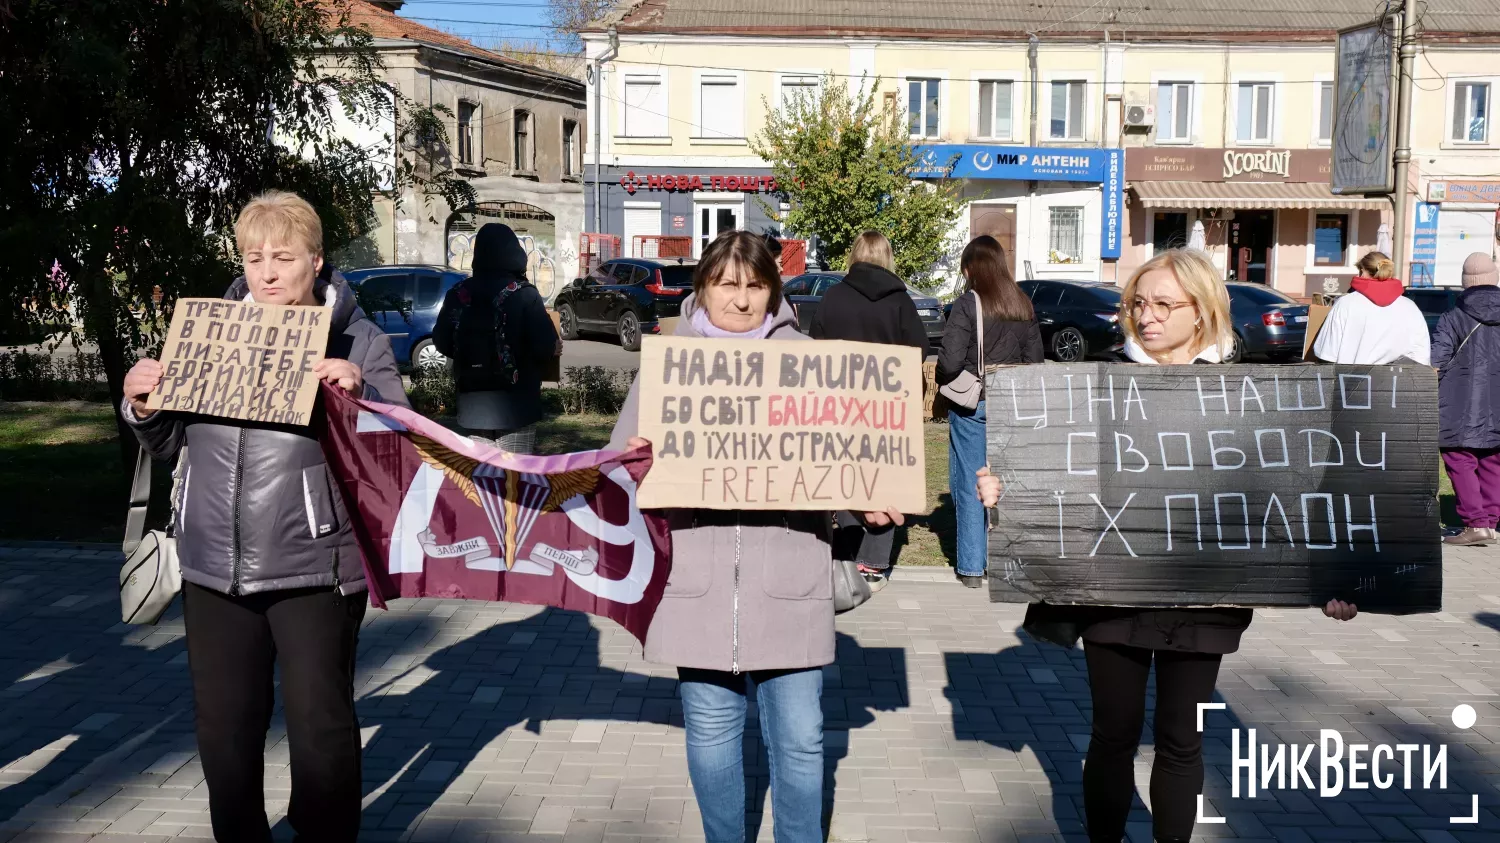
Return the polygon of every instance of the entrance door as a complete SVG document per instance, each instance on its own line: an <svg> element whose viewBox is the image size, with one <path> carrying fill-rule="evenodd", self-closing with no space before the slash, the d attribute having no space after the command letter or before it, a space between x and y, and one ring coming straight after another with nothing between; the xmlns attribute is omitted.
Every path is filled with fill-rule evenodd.
<svg viewBox="0 0 1500 843"><path fill-rule="evenodd" d="M970 230L971 238L986 235L993 237L998 241L1004 250L1007 263L1013 278L1015 277L1016 262L1015 251L1017 206L1013 204L997 204L977 203L970 206Z"/></svg>
<svg viewBox="0 0 1500 843"><path fill-rule="evenodd" d="M1186 247L1189 241L1188 216L1185 212L1155 212L1153 218L1153 251L1157 252Z"/></svg>
<svg viewBox="0 0 1500 843"><path fill-rule="evenodd" d="M1229 280L1246 281L1264 284L1269 284L1272 257L1275 245L1275 211L1236 211L1234 219L1230 222L1229 243L1230 249Z"/></svg>
<svg viewBox="0 0 1500 843"><path fill-rule="evenodd" d="M697 203L695 207L695 219L696 243L695 256L700 257L707 246L722 233L742 228L743 202L733 203Z"/></svg>

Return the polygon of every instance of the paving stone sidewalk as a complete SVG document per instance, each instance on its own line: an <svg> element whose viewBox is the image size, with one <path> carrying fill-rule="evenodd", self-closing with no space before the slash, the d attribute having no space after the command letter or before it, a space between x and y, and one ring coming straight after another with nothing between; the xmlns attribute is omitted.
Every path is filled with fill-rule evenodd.
<svg viewBox="0 0 1500 843"><path fill-rule="evenodd" d="M576 613L500 604L423 600L371 613L362 635L358 689L365 746L365 841L631 841L703 838L690 786L673 670L644 663L637 642L613 624ZM1226 659L1218 687L1227 710L1206 715L1207 813L1228 821L1198 826L1197 838L1276 841L1500 841L1500 578L1500 548L1447 551L1444 613L1404 617L1364 616L1342 626L1310 610L1258 611L1240 652ZM838 662L826 669L826 751L831 841L929 842L1082 840L1080 780L1090 704L1082 653L1035 642L1018 631L1024 607L988 604L983 592L961 588L945 572L905 571L868 605L839 619ZM0 841L157 841L210 838L206 793L192 738L192 712L180 613L149 629L120 626L113 583L119 556L106 548L0 546ZM1420 752L1411 789L1350 790L1328 800L1301 788L1230 798L1230 729L1256 729L1258 743L1313 743L1320 729L1337 729L1345 743L1447 745L1447 788L1422 790ZM289 770L284 728L278 720L267 742L267 801L279 821L289 796ZM754 739L746 742L756 806L768 804L765 751ZM1150 729L1136 768L1142 798L1149 798ZM1132 817L1131 842L1150 841L1145 805ZM1478 712L1473 728L1457 729L1450 713L1463 702ZM759 840L771 840L771 816L755 814L751 825ZM1478 796L1478 824L1449 823L1469 814ZM276 839L292 836L282 821Z"/></svg>

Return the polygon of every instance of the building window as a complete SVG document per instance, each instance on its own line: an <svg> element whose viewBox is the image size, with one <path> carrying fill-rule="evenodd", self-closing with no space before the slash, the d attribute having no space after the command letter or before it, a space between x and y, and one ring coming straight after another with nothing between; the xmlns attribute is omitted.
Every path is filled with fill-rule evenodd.
<svg viewBox="0 0 1500 843"><path fill-rule="evenodd" d="M978 136L982 138L1001 140L1011 140L1013 131L1012 120L1013 112L1012 107L1013 83L1009 81L980 81L979 86L979 105Z"/></svg>
<svg viewBox="0 0 1500 843"><path fill-rule="evenodd" d="M1318 88L1318 125L1316 141L1323 144L1331 143L1333 131L1335 100L1334 82L1320 82Z"/></svg>
<svg viewBox="0 0 1500 843"><path fill-rule="evenodd" d="M534 170L534 137L532 123L532 116L529 112L522 110L516 110L513 117L514 129L514 170L529 172Z"/></svg>
<svg viewBox="0 0 1500 843"><path fill-rule="evenodd" d="M1453 120L1451 140L1463 143L1486 143L1488 139L1488 116L1490 108L1490 83L1469 82L1456 84L1454 89Z"/></svg>
<svg viewBox="0 0 1500 843"><path fill-rule="evenodd" d="M458 120L456 138L458 149L458 159L461 164L472 164L475 160L476 150L475 145L476 129L480 122L480 108L478 104L466 101L460 101L458 105Z"/></svg>
<svg viewBox="0 0 1500 843"><path fill-rule="evenodd" d="M1050 138L1057 140L1080 140L1084 139L1085 89L1085 81L1056 81L1051 83Z"/></svg>
<svg viewBox="0 0 1500 843"><path fill-rule="evenodd" d="M661 75L624 75L624 137L667 137L666 94Z"/></svg>
<svg viewBox="0 0 1500 843"><path fill-rule="evenodd" d="M1158 142L1187 142L1191 140L1191 128L1193 84L1188 82L1163 82L1158 85L1156 124L1156 133Z"/></svg>
<svg viewBox="0 0 1500 843"><path fill-rule="evenodd" d="M779 105L784 112L799 102L805 102L810 104L816 100L820 87L820 77L813 75L788 75L781 78L780 96Z"/></svg>
<svg viewBox="0 0 1500 843"><path fill-rule="evenodd" d="M939 138L940 89L940 79L909 79L908 84L908 115L910 136L914 138Z"/></svg>
<svg viewBox="0 0 1500 843"><path fill-rule="evenodd" d="M1348 229L1349 217L1344 214L1317 214L1315 220L1314 243L1314 266L1347 266Z"/></svg>
<svg viewBox="0 0 1500 843"><path fill-rule="evenodd" d="M1271 143L1272 137L1273 83L1248 82L1239 84L1238 97L1237 141L1244 143Z"/></svg>
<svg viewBox="0 0 1500 843"><path fill-rule="evenodd" d="M731 75L705 75L700 78L699 91L700 138L744 138L744 105L739 77Z"/></svg>
<svg viewBox="0 0 1500 843"><path fill-rule="evenodd" d="M1074 264L1082 262L1083 224L1083 207L1051 207L1050 212L1049 237L1049 264Z"/></svg>
<svg viewBox="0 0 1500 843"><path fill-rule="evenodd" d="M571 176L579 174L581 170L579 162L578 125L575 121L563 120L563 150L562 175Z"/></svg>

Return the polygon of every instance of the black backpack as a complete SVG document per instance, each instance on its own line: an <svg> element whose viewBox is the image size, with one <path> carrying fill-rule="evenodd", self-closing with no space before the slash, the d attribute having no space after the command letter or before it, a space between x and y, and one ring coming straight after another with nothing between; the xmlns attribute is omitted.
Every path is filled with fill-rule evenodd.
<svg viewBox="0 0 1500 843"><path fill-rule="evenodd" d="M454 367L456 384L460 391L468 392L477 391L508 390L518 383L520 374L508 336L504 304L510 296L529 283L522 281L512 281L491 299L475 296L468 284L460 284L455 290L459 310L454 341Z"/></svg>

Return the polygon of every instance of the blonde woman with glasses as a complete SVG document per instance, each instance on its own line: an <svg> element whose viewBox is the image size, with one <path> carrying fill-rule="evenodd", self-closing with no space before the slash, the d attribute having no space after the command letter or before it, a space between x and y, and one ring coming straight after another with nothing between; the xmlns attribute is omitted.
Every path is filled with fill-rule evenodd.
<svg viewBox="0 0 1500 843"><path fill-rule="evenodd" d="M1091 843L1120 843L1135 792L1133 763L1144 724L1147 682L1154 661L1156 670L1155 755L1150 786L1155 841L1162 843L1188 842L1194 829L1197 795L1203 792L1202 740L1196 726L1197 704L1211 702L1222 657L1236 651L1253 615L1251 609L1230 607L1150 609L1106 606L1054 606L1034 604L1028 608L1025 625L1030 630L1065 623L1078 629L1084 644L1092 698L1092 729L1084 770L1084 799L1087 826ZM1126 354L1132 362L1150 365L1219 363L1232 342L1228 291L1208 257L1197 250L1170 250L1157 255L1134 272L1123 289L1121 321L1126 334ZM1000 489L999 479L980 472L979 495L986 507L996 505ZM1326 615L1346 621L1356 615L1357 607L1335 600L1323 608Z"/></svg>

